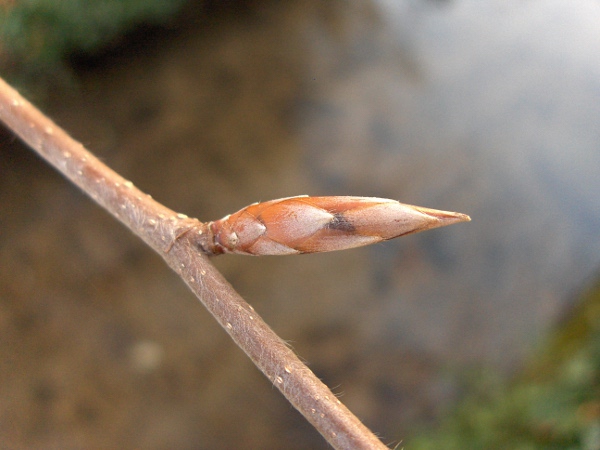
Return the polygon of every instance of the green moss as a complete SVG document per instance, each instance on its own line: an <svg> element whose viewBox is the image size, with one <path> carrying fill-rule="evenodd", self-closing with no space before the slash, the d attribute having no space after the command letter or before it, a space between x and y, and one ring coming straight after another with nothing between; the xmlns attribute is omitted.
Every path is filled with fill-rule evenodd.
<svg viewBox="0 0 600 450"><path fill-rule="evenodd" d="M480 382L481 387L462 402L435 432L421 435L407 442L406 449L567 449L600 450L600 282L586 296L571 320L561 329L522 377L510 384L497 380Z"/></svg>
<svg viewBox="0 0 600 450"><path fill-rule="evenodd" d="M0 3L0 25L0 69L5 77L21 79L30 79L66 69L64 62L66 56L73 52L93 52L140 24L162 24L179 11L185 0L20 0Z"/></svg>

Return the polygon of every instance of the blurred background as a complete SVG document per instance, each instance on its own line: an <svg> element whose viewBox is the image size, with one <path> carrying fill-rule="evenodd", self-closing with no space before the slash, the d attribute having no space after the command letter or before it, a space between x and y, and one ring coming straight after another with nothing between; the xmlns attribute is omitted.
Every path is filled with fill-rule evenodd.
<svg viewBox="0 0 600 450"><path fill-rule="evenodd" d="M592 0L485 0L183 1L13 1L0 3L0 69L3 76L112 168L173 210L204 220L215 220L252 202L302 194L378 196L422 206L471 214L473 221L356 250L291 257L222 256L213 260L235 288L361 420L388 444L416 448L600 448L600 301L593 287L600 264L600 3ZM129 232L2 128L0 136L0 431L5 448L278 449L329 448L324 441L241 352L168 267Z"/></svg>

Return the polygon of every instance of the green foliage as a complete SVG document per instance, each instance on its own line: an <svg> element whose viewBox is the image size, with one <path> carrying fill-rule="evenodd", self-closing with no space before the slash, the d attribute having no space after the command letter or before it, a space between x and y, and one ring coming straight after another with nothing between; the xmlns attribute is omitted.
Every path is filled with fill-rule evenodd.
<svg viewBox="0 0 600 450"><path fill-rule="evenodd" d="M5 2L0 1L0 68L4 76L22 78L33 77L66 69L63 62L66 55L72 52L88 52L96 50L139 24L158 24L163 23L179 10L186 0L16 0Z"/></svg>
<svg viewBox="0 0 600 450"><path fill-rule="evenodd" d="M469 396L436 432L422 435L408 442L404 448L413 450L438 449L514 449L518 450L551 449L568 449L595 450L600 449L600 286L596 288L577 315L557 336L546 352L533 364L532 369L519 380L509 385L498 380L481 382L478 391Z"/></svg>

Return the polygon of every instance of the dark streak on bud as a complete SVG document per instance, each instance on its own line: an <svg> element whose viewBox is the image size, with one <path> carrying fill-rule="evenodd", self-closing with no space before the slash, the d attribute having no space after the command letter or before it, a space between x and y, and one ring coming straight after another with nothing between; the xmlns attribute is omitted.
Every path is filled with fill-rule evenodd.
<svg viewBox="0 0 600 450"><path fill-rule="evenodd" d="M334 213L332 220L325 227L329 229L342 231L347 232L355 232L356 230L354 226L344 217L343 213Z"/></svg>

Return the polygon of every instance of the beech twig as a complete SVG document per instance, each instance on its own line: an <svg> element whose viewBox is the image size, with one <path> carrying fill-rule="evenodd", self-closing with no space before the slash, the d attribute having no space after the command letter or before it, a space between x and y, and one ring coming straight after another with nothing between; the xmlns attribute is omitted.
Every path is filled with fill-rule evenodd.
<svg viewBox="0 0 600 450"><path fill-rule="evenodd" d="M359 421L285 344L235 291L202 252L207 246L207 237L210 233L206 224L173 211L155 201L100 161L0 78L0 119L26 143L64 175L123 223L163 257L172 269L176 271L237 344L266 376L324 437L336 449L387 449L373 433Z"/></svg>

